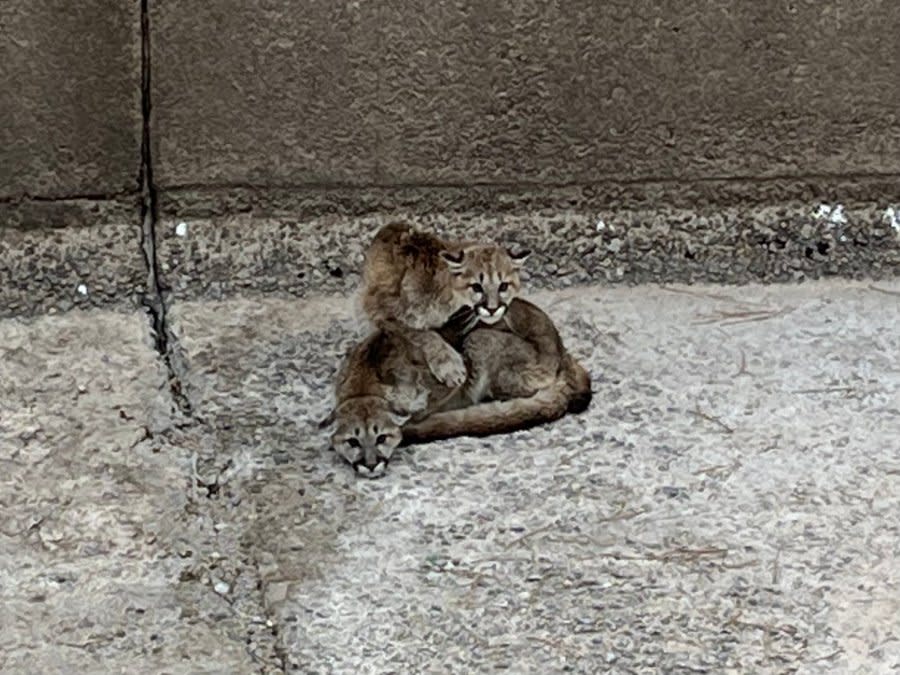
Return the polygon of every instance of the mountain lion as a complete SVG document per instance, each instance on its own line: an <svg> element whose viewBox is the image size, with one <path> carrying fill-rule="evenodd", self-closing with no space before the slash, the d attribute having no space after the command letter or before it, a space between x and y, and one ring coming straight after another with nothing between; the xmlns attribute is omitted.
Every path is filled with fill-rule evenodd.
<svg viewBox="0 0 900 675"><path fill-rule="evenodd" d="M464 359L437 332L456 312L467 306L475 310L469 319L490 325L502 320L510 303L520 289L519 271L529 252L510 253L500 245L446 241L428 233L415 230L404 224L385 225L377 234L366 252L363 273L363 284L360 298L363 311L377 328L395 332L404 327L407 339L421 351L427 365L438 381L452 387L460 386L467 380Z"/></svg>
<svg viewBox="0 0 900 675"><path fill-rule="evenodd" d="M420 342L410 338L408 329L380 328L350 352L337 378L336 406L322 426L332 425L331 444L362 476L382 476L393 453L401 443L423 442L461 435L480 436L517 430L556 420L567 412L582 412L591 400L590 375L565 349L553 323L541 309L523 299L514 299L506 305L502 319L491 325L473 325L471 308L458 312L435 335L449 347L458 347L469 367L469 375L462 386L450 386L438 379L430 368Z"/></svg>

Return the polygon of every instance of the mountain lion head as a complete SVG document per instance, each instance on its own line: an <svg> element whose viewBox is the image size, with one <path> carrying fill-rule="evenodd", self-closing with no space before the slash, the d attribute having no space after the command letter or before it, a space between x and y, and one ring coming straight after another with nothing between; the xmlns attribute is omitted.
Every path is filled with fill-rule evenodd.
<svg viewBox="0 0 900 675"><path fill-rule="evenodd" d="M391 410L386 399L373 396L364 396L347 400L338 406L320 426L332 426L331 447L336 451L353 467L357 474L370 478L377 478L384 474L393 453L402 440L402 426L409 418L408 414Z"/></svg>
<svg viewBox="0 0 900 675"><path fill-rule="evenodd" d="M519 272L530 253L526 251L515 253L511 253L501 246L491 245L476 245L454 250L443 250L440 255L449 268L454 295L459 306L468 305L474 309L480 321L488 325L496 323L503 318L510 302L517 296L521 287Z"/></svg>

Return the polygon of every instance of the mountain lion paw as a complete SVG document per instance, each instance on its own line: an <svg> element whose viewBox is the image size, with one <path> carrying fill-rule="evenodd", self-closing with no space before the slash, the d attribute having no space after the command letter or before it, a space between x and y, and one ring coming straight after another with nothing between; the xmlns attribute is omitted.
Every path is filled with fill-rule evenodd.
<svg viewBox="0 0 900 675"><path fill-rule="evenodd" d="M465 383L468 375L463 357L457 352L447 345L447 348L429 358L428 363L430 369L434 376L442 383L450 387L458 387Z"/></svg>

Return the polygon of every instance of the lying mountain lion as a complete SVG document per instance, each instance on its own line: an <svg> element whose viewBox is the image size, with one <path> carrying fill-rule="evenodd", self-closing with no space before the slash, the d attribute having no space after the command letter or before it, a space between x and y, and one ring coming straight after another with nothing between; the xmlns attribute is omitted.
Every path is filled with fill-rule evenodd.
<svg viewBox="0 0 900 675"><path fill-rule="evenodd" d="M480 436L515 431L555 420L570 412L583 412L592 398L589 373L565 350L554 324L544 312L531 303L518 298L511 301L502 320L493 325L475 324L470 310L461 312L440 331L441 337L460 350L468 366L468 378L461 387L451 387L436 379L420 346L401 330L379 329L351 351L338 376L336 406L322 426L332 425L331 444L362 476L382 476L395 449L402 443L428 442L459 435Z"/></svg>

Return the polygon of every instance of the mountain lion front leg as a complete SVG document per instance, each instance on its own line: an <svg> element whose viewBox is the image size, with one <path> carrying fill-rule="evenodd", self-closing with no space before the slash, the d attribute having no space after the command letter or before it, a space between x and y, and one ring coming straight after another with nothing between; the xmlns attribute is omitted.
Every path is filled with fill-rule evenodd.
<svg viewBox="0 0 900 675"><path fill-rule="evenodd" d="M410 328L397 321L386 321L381 324L389 330L401 333L412 345L420 350L430 371L438 381L449 387L459 387L465 383L468 375L465 362L461 354L454 349L437 331Z"/></svg>

